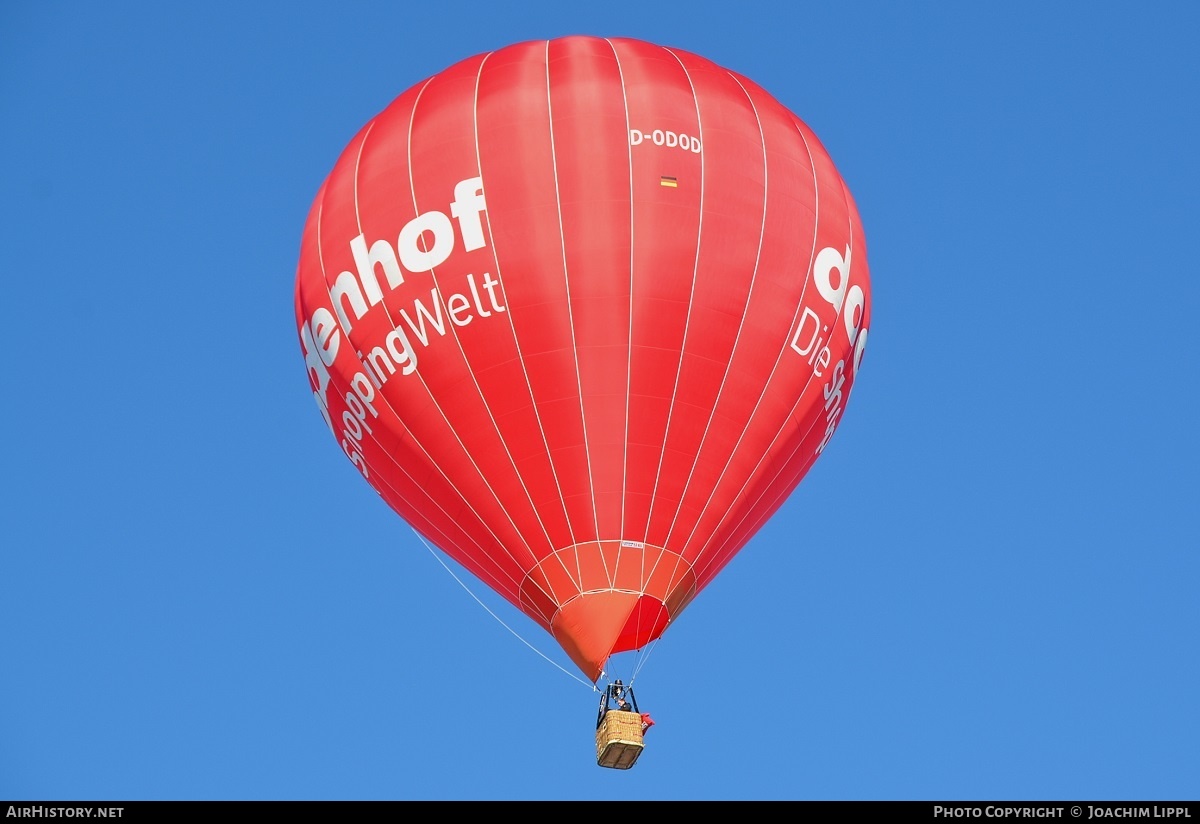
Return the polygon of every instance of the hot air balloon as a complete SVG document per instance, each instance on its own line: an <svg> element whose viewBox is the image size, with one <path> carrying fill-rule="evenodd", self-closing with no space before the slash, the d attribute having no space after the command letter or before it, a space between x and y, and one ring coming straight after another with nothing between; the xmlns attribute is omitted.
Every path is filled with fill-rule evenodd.
<svg viewBox="0 0 1200 824"><path fill-rule="evenodd" d="M587 679L596 682L610 656L654 642L785 501L826 447L840 421L860 367L870 320L870 288L862 227L854 202L825 149L806 125L754 82L697 55L632 39L574 36L509 46L464 60L406 90L355 135L316 194L302 237L294 300L300 344L315 402L347 458L390 507L424 537L550 633Z"/></svg>

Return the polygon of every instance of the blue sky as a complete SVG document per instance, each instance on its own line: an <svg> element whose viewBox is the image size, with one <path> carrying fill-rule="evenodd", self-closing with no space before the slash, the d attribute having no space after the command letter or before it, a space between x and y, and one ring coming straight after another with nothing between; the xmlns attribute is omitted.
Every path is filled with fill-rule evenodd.
<svg viewBox="0 0 1200 824"><path fill-rule="evenodd" d="M1195 799L1200 797L1200 510L1195 252L1200 133L1200 7L1187 3L618 3L570 4L6 3L0 11L0 148L6 158L0 224L6 283L2 538L0 553L0 799ZM514 42L569 34L631 36L696 52L755 80L815 129L853 192L864 220L873 287L871 343L840 430L796 494L656 645L637 676L638 701L658 720L633 771L602 770L593 763L595 696L544 632L472 580L468 594L345 461L310 398L294 328L292 293L302 225L317 188L357 129L409 86L465 57Z"/></svg>

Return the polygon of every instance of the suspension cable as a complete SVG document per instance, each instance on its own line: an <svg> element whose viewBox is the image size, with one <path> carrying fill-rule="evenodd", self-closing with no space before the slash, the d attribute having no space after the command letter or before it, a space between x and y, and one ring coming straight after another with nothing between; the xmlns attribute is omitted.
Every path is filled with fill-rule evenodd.
<svg viewBox="0 0 1200 824"><path fill-rule="evenodd" d="M478 597L445 562L430 542L428 542L420 532L413 528L414 533L431 554L451 576L482 608L515 637L540 656L565 674L582 684L589 687L592 691L596 691L595 685L587 682L574 673L566 669L546 655L507 624Z"/></svg>

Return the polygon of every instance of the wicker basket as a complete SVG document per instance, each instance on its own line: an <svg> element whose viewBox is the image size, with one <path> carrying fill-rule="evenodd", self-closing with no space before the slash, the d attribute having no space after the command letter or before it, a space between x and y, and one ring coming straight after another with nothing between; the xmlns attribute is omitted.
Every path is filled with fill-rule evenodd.
<svg viewBox="0 0 1200 824"><path fill-rule="evenodd" d="M604 714L596 733L597 762L600 766L618 769L628 769L634 765L644 747L641 714L634 712L611 710Z"/></svg>

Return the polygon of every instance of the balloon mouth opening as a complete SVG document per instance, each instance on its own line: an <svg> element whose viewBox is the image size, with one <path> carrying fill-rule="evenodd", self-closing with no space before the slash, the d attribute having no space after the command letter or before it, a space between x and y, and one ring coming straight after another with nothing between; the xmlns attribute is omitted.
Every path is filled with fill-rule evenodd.
<svg viewBox="0 0 1200 824"><path fill-rule="evenodd" d="M582 672L594 682L599 678L609 657L614 654L638 649L658 638L670 623L671 618L665 605L656 598L642 594L608 590L583 594L563 605L551 622L551 632L560 645Z"/></svg>
<svg viewBox="0 0 1200 824"><path fill-rule="evenodd" d="M545 626L584 674L594 682L611 654L639 649L657 639L697 593L697 579L690 562L671 550L635 541L612 540L587 542L565 547L545 557L530 571L521 585L521 602L525 611Z"/></svg>

